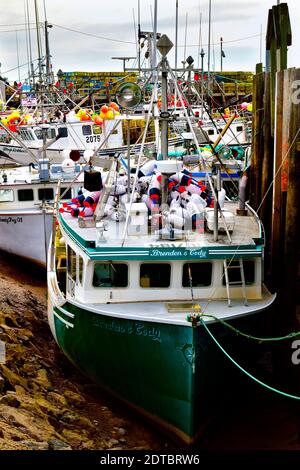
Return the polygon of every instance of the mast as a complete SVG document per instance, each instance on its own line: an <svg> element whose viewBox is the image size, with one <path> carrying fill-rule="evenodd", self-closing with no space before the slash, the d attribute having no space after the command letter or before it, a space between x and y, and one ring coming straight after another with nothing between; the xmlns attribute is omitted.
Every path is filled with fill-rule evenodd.
<svg viewBox="0 0 300 470"><path fill-rule="evenodd" d="M141 52L140 47L141 31L141 27L140 10L140 0L138 0L138 69L140 74L141 64Z"/></svg>
<svg viewBox="0 0 300 470"><path fill-rule="evenodd" d="M150 38L150 43L151 41L153 45L152 52L152 62L151 67L153 71L152 74L154 84L155 83L157 75L157 71L156 66L157 68L157 0L155 0L154 3L154 20L153 37L152 42ZM155 131L156 149L156 150L158 154L159 144L159 124L157 119L154 120ZM155 93L154 100L155 104L154 105L154 116L157 117L159 116L157 101L157 86L153 93Z"/></svg>
<svg viewBox="0 0 300 470"><path fill-rule="evenodd" d="M46 81L47 85L53 84L52 83L52 72L51 59L49 43L49 34L48 29L53 27L52 26L52 25L48 23L47 19L46 8L45 0L44 1L43 3L44 7L45 29L45 45L46 65Z"/></svg>
<svg viewBox="0 0 300 470"><path fill-rule="evenodd" d="M165 34L159 40L157 45L160 52L162 56L161 65L161 110L160 114L161 130L161 147L162 159L165 160L168 158L168 130L169 122L168 122L170 114L168 111L167 92L168 82L167 78L168 74L168 68L167 55L173 46L173 44ZM162 172L162 197L161 201L162 207L167 203L168 193L168 177L167 173ZM176 81L176 75L175 78Z"/></svg>
<svg viewBox="0 0 300 470"><path fill-rule="evenodd" d="M24 0L24 10L25 28L25 33L26 45L27 59L27 63L28 69L27 67L28 79L28 83L30 83L30 61L29 52L28 33L28 29L29 25L27 24L26 5L26 1Z"/></svg>
<svg viewBox="0 0 300 470"><path fill-rule="evenodd" d="M223 49L223 37L221 37L220 40L221 56L221 73L223 70L223 58L225 55Z"/></svg>
<svg viewBox="0 0 300 470"><path fill-rule="evenodd" d="M209 0L209 18L208 37L208 66L207 79L208 81L207 86L208 90L208 94L209 96L210 86L210 67L211 43L211 0Z"/></svg>
<svg viewBox="0 0 300 470"><path fill-rule="evenodd" d="M175 75L177 81L177 76L178 58L178 0L176 0L176 4L175 23ZM174 104L176 110L177 107L177 94L176 89L175 87L174 100Z"/></svg>
<svg viewBox="0 0 300 470"><path fill-rule="evenodd" d="M46 19L45 22L45 42L46 62L46 81L47 85L51 84L51 59L49 45L49 40L48 29L50 26L47 21Z"/></svg>
<svg viewBox="0 0 300 470"><path fill-rule="evenodd" d="M34 0L35 8L36 28L37 37L38 57L39 80L39 87L41 88L43 80L42 73L42 62L41 43L40 33L39 24L39 16L37 0Z"/></svg>
<svg viewBox="0 0 300 470"><path fill-rule="evenodd" d="M176 0L176 8L175 25L175 74L177 75L178 56L178 19L178 0Z"/></svg>
<svg viewBox="0 0 300 470"><path fill-rule="evenodd" d="M184 51L183 64L185 64L186 58L186 52L187 38L187 34L188 18L188 14L186 11L186 15L185 30L185 36Z"/></svg>
<svg viewBox="0 0 300 470"><path fill-rule="evenodd" d="M154 80L155 78L157 73L156 69L157 63L157 45L156 47L157 39L157 0L155 0L154 3L154 12L153 31L153 47L152 51L153 53L152 66L155 71L154 74Z"/></svg>
<svg viewBox="0 0 300 470"><path fill-rule="evenodd" d="M28 39L29 47L30 63L31 75L33 87L35 84L35 76L33 63L32 54L31 36L30 27L30 22L29 11L28 0L26 0L27 19L28 31Z"/></svg>
<svg viewBox="0 0 300 470"><path fill-rule="evenodd" d="M40 32L39 21L39 14L37 0L34 0L35 6L36 29L37 35L38 57L39 80L38 89L38 94L36 95L40 94L41 104L42 125L43 145L42 150L43 148L43 161L46 157L46 130L43 125L44 123L44 99L43 80L42 67L41 44Z"/></svg>

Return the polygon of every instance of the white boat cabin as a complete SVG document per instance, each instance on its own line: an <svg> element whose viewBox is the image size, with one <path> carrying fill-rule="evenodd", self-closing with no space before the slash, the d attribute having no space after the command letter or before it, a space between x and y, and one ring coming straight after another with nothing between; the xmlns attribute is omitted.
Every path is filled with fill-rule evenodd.
<svg viewBox="0 0 300 470"><path fill-rule="evenodd" d="M120 147L123 145L123 133L121 120L114 130L115 120L106 120L102 126L96 124L92 121L76 122L69 122L63 123L59 122L40 125L18 126L18 135L27 147L32 148L40 148L43 141L43 129L45 129L47 141L53 139L58 135L58 129L61 129L62 137L51 145L51 150L76 149L82 150L85 149L94 149L99 146L111 132L111 134L103 148ZM17 144L12 139L12 143Z"/></svg>
<svg viewBox="0 0 300 470"><path fill-rule="evenodd" d="M236 215L235 228L231 234L232 243L228 242L226 234L221 234L218 242L213 242L213 234L207 230L203 233L192 233L183 240L158 240L149 234L136 234L129 227L125 245L116 239L109 227L120 227L119 236L124 228L123 223L109 223L105 235L105 241L97 246L93 242L97 237L96 228L79 228L77 219L72 218L69 213L59 214L61 231L59 238L60 242L56 244L56 269L60 290L69 298L83 304L102 304L136 302L152 302L191 301L192 297L196 299L229 299L242 299L246 296L250 300L262 299L262 255L261 246L257 245L254 240L260 237L260 227L257 220L253 214L244 217ZM227 210L233 213L237 207L237 203L225 203ZM228 276L226 281L225 270L229 265Z"/></svg>

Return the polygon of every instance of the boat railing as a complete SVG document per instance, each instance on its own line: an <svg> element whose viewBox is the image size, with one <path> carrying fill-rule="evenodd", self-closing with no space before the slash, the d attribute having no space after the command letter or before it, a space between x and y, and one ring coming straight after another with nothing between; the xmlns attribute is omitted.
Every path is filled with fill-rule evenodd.
<svg viewBox="0 0 300 470"><path fill-rule="evenodd" d="M250 212L251 212L255 219L260 229L260 237L262 240L262 245L265 246L265 230L263 224L256 211L249 205L249 201L247 201L246 200L245 205Z"/></svg>
<svg viewBox="0 0 300 470"><path fill-rule="evenodd" d="M57 213L59 205L59 201L60 191L61 181L59 178L56 190L54 202L53 207L53 212L52 233L52 238L50 254L50 270L53 271L55 270L55 241L56 225L56 221Z"/></svg>

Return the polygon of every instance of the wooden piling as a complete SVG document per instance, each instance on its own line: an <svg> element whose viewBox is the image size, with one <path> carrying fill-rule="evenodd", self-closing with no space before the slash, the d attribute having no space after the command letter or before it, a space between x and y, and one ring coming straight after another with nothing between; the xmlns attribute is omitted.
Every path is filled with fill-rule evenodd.
<svg viewBox="0 0 300 470"><path fill-rule="evenodd" d="M272 225L271 248L272 256L271 261L272 284L274 289L277 289L280 284L280 278L277 267L280 261L280 244L282 231L283 229L281 221L282 214L281 201L281 178L282 156L282 134L283 112L283 98L284 76L284 72L278 72L275 77L276 84L275 95L275 115L274 148L273 171L273 192L272 215ZM272 109L272 102L271 104L271 111Z"/></svg>
<svg viewBox="0 0 300 470"><path fill-rule="evenodd" d="M261 177L262 173L263 139L263 110L264 104L263 100L264 92L264 73L259 73L254 77L253 88L253 128L252 132L253 138L252 151L251 166L250 189L250 201L252 206L257 209L261 200Z"/></svg>
<svg viewBox="0 0 300 470"><path fill-rule="evenodd" d="M289 128L289 140L291 147L288 158L288 182L287 187L286 210L287 217L286 218L284 236L284 250L283 254L284 264L284 269L282 278L283 286L283 298L286 309L286 314L290 316L295 323L297 308L299 308L300 302L297 292L299 271L298 273L299 261L300 216L300 121L300 103L295 102L291 102L291 108ZM291 72L291 84L296 82L300 83L300 68ZM290 95L292 94L290 88Z"/></svg>
<svg viewBox="0 0 300 470"><path fill-rule="evenodd" d="M264 225L266 241L265 264L265 278L270 281L271 275L270 271L271 259L271 240L272 218L272 187L273 163L274 139L271 134L271 97L270 92L271 86L270 73L265 73L264 88L264 109L263 132L264 139L262 163L262 180L261 184L263 201L262 201L261 206L260 215Z"/></svg>

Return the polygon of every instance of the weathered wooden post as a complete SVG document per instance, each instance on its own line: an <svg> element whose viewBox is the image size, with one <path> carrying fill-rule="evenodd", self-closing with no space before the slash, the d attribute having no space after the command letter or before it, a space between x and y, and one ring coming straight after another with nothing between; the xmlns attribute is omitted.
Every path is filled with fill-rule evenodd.
<svg viewBox="0 0 300 470"><path fill-rule="evenodd" d="M262 71L262 64L258 64L256 68L256 75L254 76L253 87L253 116L252 133L253 137L252 148L251 169L250 184L250 200L253 207L257 209L261 200L261 177L263 139L263 107L264 85L264 74Z"/></svg>
<svg viewBox="0 0 300 470"><path fill-rule="evenodd" d="M271 251L271 239L272 217L272 191L269 189L272 183L273 167L273 162L274 140L271 134L271 124L270 79L270 72L265 73L264 90L264 104L263 102L264 112L263 133L264 139L262 165L262 180L261 184L263 201L261 203L260 215L264 225L265 231L267 249L265 253L265 272L266 280L270 281Z"/></svg>
<svg viewBox="0 0 300 470"><path fill-rule="evenodd" d="M283 296L286 312L290 317L293 323L296 321L297 307L299 311L300 304L299 293L299 280L300 274L299 269L299 257L300 251L299 247L300 231L300 69L292 70L291 77L291 87L290 91L291 97L291 108L289 128L289 140L291 148L288 157L288 175L286 205L286 212L287 216L285 222L283 259L284 261L284 269L282 278L283 284ZM292 88L295 83L294 91Z"/></svg>

